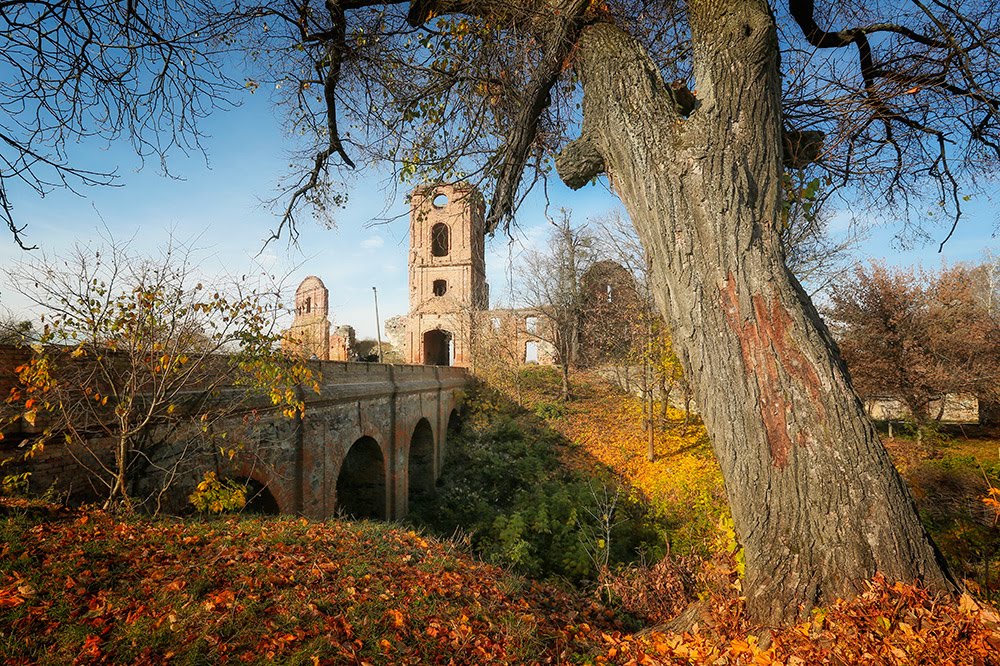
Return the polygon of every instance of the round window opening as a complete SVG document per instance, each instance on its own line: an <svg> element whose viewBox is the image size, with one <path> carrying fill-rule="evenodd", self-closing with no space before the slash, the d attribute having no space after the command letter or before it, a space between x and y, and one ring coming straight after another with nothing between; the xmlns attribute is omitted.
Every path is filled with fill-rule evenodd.
<svg viewBox="0 0 1000 666"><path fill-rule="evenodd" d="M440 193L435 196L432 201L432 205L436 208L443 208L447 206L449 202L447 195Z"/></svg>

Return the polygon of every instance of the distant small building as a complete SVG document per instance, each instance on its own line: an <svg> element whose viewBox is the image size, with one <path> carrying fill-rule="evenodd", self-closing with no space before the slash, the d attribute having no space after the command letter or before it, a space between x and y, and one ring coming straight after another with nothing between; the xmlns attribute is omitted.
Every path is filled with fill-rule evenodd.
<svg viewBox="0 0 1000 666"><path fill-rule="evenodd" d="M940 419L941 423L968 424L980 424L980 401L972 394L948 394L941 398L934 399L930 402L928 413L933 417L941 415ZM865 398L864 402L867 413L873 420L888 420L899 421L911 418L911 412L902 400L891 397L882 396Z"/></svg>
<svg viewBox="0 0 1000 666"><path fill-rule="evenodd" d="M589 268L581 277L581 311L578 358L577 362L585 366L618 365L629 362L630 353L634 348L637 335L637 327L645 327L643 302L633 274L620 264L609 260L600 260Z"/></svg>

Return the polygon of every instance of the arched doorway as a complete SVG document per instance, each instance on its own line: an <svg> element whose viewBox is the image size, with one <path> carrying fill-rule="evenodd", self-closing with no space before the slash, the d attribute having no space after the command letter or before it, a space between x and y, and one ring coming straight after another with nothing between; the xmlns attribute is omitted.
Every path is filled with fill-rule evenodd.
<svg viewBox="0 0 1000 666"><path fill-rule="evenodd" d="M430 365L451 366L453 357L453 335L448 331L438 329L425 332L423 336L424 362L425 365Z"/></svg>
<svg viewBox="0 0 1000 666"><path fill-rule="evenodd" d="M353 444L343 462L337 482L337 510L352 518L386 519L386 490L384 461L381 449L376 441L370 437L362 437Z"/></svg>
<svg viewBox="0 0 1000 666"><path fill-rule="evenodd" d="M423 418L416 425L410 442L408 466L408 486L410 500L431 494L434 489L434 437L432 429L427 419Z"/></svg>

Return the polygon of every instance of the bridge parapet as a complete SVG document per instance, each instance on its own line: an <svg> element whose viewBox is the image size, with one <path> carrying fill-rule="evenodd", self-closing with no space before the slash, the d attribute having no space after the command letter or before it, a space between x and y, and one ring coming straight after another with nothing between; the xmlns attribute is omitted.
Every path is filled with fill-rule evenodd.
<svg viewBox="0 0 1000 666"><path fill-rule="evenodd" d="M422 392L434 390L450 390L464 387L468 381L468 375L464 368L417 365L404 365L327 361L314 362L310 364L321 373L322 379L320 396L310 391L303 396L307 403L357 399L388 394L393 392L400 393Z"/></svg>

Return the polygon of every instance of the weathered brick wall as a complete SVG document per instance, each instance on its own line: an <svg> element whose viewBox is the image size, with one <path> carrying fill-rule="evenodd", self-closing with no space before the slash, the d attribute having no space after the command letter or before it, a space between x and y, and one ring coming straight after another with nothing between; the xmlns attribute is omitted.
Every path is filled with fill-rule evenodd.
<svg viewBox="0 0 1000 666"><path fill-rule="evenodd" d="M3 476L28 472L27 489L31 495L43 495L49 492L69 497L78 502L97 502L107 497L107 488L100 483L101 464L110 465L113 459L113 449L111 440L89 440L87 449L75 447L71 450L64 442L54 441L37 450L26 460L24 456L28 442L16 436L9 439L11 445L3 448L1 456L10 461L3 469Z"/></svg>
<svg viewBox="0 0 1000 666"><path fill-rule="evenodd" d="M0 411L5 425L2 430L4 437L0 442L0 461L6 461L0 472L0 476L16 475L29 471L28 489L33 494L41 494L51 490L62 493L70 493L83 500L96 500L103 495L95 488L93 475L86 467L97 468L100 463L91 453L85 450L70 452L64 442L54 442L34 452L30 459L25 460L25 454L29 449L32 435L40 433L46 425L43 415L32 425L19 418L11 422L8 417L15 413L14 407L5 404L13 389L18 385L16 369L31 358L32 352L31 348L6 345L0 345ZM111 450L107 442L94 440L91 444L92 449L105 460L109 459Z"/></svg>
<svg viewBox="0 0 1000 666"><path fill-rule="evenodd" d="M941 419L942 423L973 424L980 423L980 405L976 397L970 394L947 394L944 399L944 408ZM869 416L876 420L905 420L910 418L910 411L903 401L893 398L880 397L866 399L864 403ZM932 417L936 417L941 410L942 399L931 400L929 407L929 412Z"/></svg>

